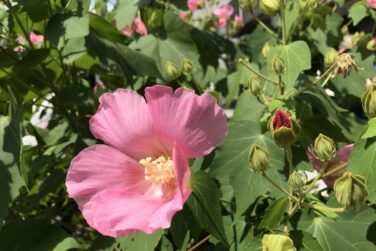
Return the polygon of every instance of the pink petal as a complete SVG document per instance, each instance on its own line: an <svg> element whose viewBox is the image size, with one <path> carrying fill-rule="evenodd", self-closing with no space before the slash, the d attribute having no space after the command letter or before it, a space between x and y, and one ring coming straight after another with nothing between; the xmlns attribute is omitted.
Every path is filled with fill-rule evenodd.
<svg viewBox="0 0 376 251"><path fill-rule="evenodd" d="M199 157L210 153L216 145L220 143L227 133L227 120L224 112L217 104L215 100L212 96L205 94L198 96L191 90L187 90L183 88L179 88L174 92L170 87L162 86L153 86L145 89L145 95L152 118L153 123L156 131L162 141L167 148L171 148L174 142L179 146L187 157Z"/></svg>
<svg viewBox="0 0 376 251"><path fill-rule="evenodd" d="M193 10L197 10L197 7L196 0L188 0L187 3L188 8L193 11Z"/></svg>
<svg viewBox="0 0 376 251"><path fill-rule="evenodd" d="M335 159L338 163L340 161L344 162L348 162L349 158L349 154L351 153L353 146L353 144L348 144L350 145L345 145L345 146L337 150L337 155L336 153Z"/></svg>
<svg viewBox="0 0 376 251"><path fill-rule="evenodd" d="M109 186L98 192L88 199L82 200L78 199L77 201L88 224L103 234L114 237L125 235L137 231L142 231L149 234L161 228L169 228L174 214L178 211L182 209L184 203L192 191L188 188L190 173L188 162L176 147L173 152L173 158L175 166L178 190L174 197L170 201L166 201L162 198L151 197L137 191L138 189L123 189L121 185ZM122 184L132 182L126 179L120 182L113 180L113 182ZM111 156L114 160L120 157L121 153L117 152L120 156ZM107 165L113 165L110 160ZM102 170L102 178L105 177ZM119 176L124 178L124 174ZM101 177L96 177L97 179L101 179ZM98 167L104 163L102 162ZM135 181L139 178L138 176Z"/></svg>
<svg viewBox="0 0 376 251"><path fill-rule="evenodd" d="M75 199L80 206L89 198L105 189L115 188L119 188L125 191L129 191L143 193L147 188L147 184L144 180L144 169L139 163L125 155L116 149L106 145L95 145L81 151L72 161L67 174L66 185L69 196Z"/></svg>
<svg viewBox="0 0 376 251"><path fill-rule="evenodd" d="M102 140L107 144L113 146L127 155L137 160L150 156L161 155L162 149L158 140L155 136L155 132L152 125L150 113L143 97L132 91L123 89L119 89L113 93L107 93L102 95L99 100L100 104L97 112L90 120L90 127L91 131L95 137Z"/></svg>
<svg viewBox="0 0 376 251"><path fill-rule="evenodd" d="M148 31L145 25L141 19L140 17L136 17L134 20L135 31L141 35L147 35L148 33Z"/></svg>
<svg viewBox="0 0 376 251"><path fill-rule="evenodd" d="M32 30L29 35L30 41L33 43L39 43L43 42L44 38L44 36L43 35L39 35L35 33Z"/></svg>

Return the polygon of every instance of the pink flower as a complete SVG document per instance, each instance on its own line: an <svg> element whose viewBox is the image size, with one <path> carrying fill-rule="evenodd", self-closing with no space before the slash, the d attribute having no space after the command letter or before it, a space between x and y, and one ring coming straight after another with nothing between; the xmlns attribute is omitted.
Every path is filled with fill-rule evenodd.
<svg viewBox="0 0 376 251"><path fill-rule="evenodd" d="M149 234L161 228L168 228L175 213L182 209L184 203L191 193L190 182L190 171L188 159L209 154L224 137L227 130L227 122L224 112L216 103L215 99L206 93L198 97L193 91L180 88L174 92L170 87L157 85L145 89L146 103L143 97L131 90L119 89L113 93L106 93L100 97L100 105L96 114L90 119L90 129L96 138L103 140L105 144L98 144L85 149L74 158L68 171L66 183L69 196L75 199L89 225L105 235L117 237L138 231L142 231Z"/></svg>
<svg viewBox="0 0 376 251"><path fill-rule="evenodd" d="M193 11L194 10L202 9L203 8L205 4L205 0L188 0L187 3L188 8Z"/></svg>
<svg viewBox="0 0 376 251"><path fill-rule="evenodd" d="M148 31L145 25L141 19L140 17L136 17L134 20L134 24L135 30L138 34L143 35L147 35L148 33Z"/></svg>
<svg viewBox="0 0 376 251"><path fill-rule="evenodd" d="M222 27L227 25L227 22L230 16L233 14L234 10L232 6L230 5L222 5L224 6L217 7L213 9L213 14L215 15L214 26L218 27Z"/></svg>
<svg viewBox="0 0 376 251"><path fill-rule="evenodd" d="M335 157L330 161L329 162L327 168L327 172L341 165L345 165L348 161L350 152L352 151L353 145L354 144L350 144L338 149L338 150ZM319 160L314 157L313 148L313 146L310 146L307 150L307 155L309 160L314 167L315 171L320 171L321 168L323 164L323 162ZM334 184L335 180L340 177L344 174L346 170L344 168L329 176L323 179L326 185L331 188Z"/></svg>
<svg viewBox="0 0 376 251"><path fill-rule="evenodd" d="M183 20L187 20L189 15L188 13L184 11L180 11L179 13L179 17Z"/></svg>
<svg viewBox="0 0 376 251"><path fill-rule="evenodd" d="M122 29L122 33L127 36L132 36L133 32L133 29L131 27L127 26Z"/></svg>
<svg viewBox="0 0 376 251"><path fill-rule="evenodd" d="M371 8L376 9L376 0L368 0L368 4Z"/></svg>
<svg viewBox="0 0 376 251"><path fill-rule="evenodd" d="M242 18L240 16L236 15L234 19L234 24L236 28L238 28L243 27L244 24Z"/></svg>
<svg viewBox="0 0 376 251"><path fill-rule="evenodd" d="M43 42L44 38L44 36L43 35L39 35L35 33L32 30L29 35L30 41L34 44Z"/></svg>

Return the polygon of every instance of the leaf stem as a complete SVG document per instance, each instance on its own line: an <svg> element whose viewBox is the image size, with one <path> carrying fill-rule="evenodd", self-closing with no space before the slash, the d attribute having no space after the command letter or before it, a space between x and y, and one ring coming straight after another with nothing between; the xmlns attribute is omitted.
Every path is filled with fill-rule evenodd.
<svg viewBox="0 0 376 251"><path fill-rule="evenodd" d="M257 23L262 27L270 34L274 37L274 38L279 39L277 34L271 29L263 22L257 17L252 8L250 11L252 16Z"/></svg>
<svg viewBox="0 0 376 251"><path fill-rule="evenodd" d="M324 173L322 177L326 177L331 175L347 167L347 163L343 163L341 164L335 168L325 173Z"/></svg>
<svg viewBox="0 0 376 251"><path fill-rule="evenodd" d="M276 183L265 174L267 173L262 173L262 176L267 180L274 186L279 190L288 196L296 202L300 201L294 196L283 188Z"/></svg>
<svg viewBox="0 0 376 251"><path fill-rule="evenodd" d="M258 76L262 78L267 81L271 82L277 85L280 83L267 77L260 73L254 69L252 67L249 62L243 59L239 59L239 62L245 66L245 67Z"/></svg>
<svg viewBox="0 0 376 251"><path fill-rule="evenodd" d="M345 208L335 208L325 207L314 205L309 205L310 208L317 210L325 211L336 212L344 212L345 210Z"/></svg>
<svg viewBox="0 0 376 251"><path fill-rule="evenodd" d="M188 249L188 251L192 251L196 249L201 245L211 238L213 236L210 234L204 238Z"/></svg>
<svg viewBox="0 0 376 251"><path fill-rule="evenodd" d="M281 0L280 16L281 20L282 34L282 40L283 44L286 44L287 42L286 28L285 13L284 14L285 10L285 1L283 0Z"/></svg>

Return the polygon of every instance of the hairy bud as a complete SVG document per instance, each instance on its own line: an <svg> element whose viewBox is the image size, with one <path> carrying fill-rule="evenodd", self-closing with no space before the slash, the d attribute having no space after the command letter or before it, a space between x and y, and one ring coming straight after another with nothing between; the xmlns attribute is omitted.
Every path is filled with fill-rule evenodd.
<svg viewBox="0 0 376 251"><path fill-rule="evenodd" d="M263 13L267 15L272 16L276 15L280 9L281 3L281 1L279 0L260 0L259 5L259 6Z"/></svg>
<svg viewBox="0 0 376 251"><path fill-rule="evenodd" d="M350 172L346 172L343 176L337 179L334 185L335 196L338 202L347 209L359 210L366 200L368 195L368 190L365 182L365 178L359 175L354 175Z"/></svg>
<svg viewBox="0 0 376 251"><path fill-rule="evenodd" d="M194 72L195 68L193 64L190 60L186 59L184 59L183 64L183 74L188 75L192 74Z"/></svg>
<svg viewBox="0 0 376 251"><path fill-rule="evenodd" d="M269 156L266 150L259 146L255 144L252 144L250 148L249 155L249 160L251 169L255 172L262 173L266 171L269 168L270 164Z"/></svg>
<svg viewBox="0 0 376 251"><path fill-rule="evenodd" d="M275 234L266 234L263 236L262 243L263 251L296 251L296 249L293 244L293 242L289 237L285 235Z"/></svg>
<svg viewBox="0 0 376 251"><path fill-rule="evenodd" d="M177 68L175 64L169 61L168 60L165 64L165 67L166 73L169 79L174 80L178 78L181 74L179 70Z"/></svg>
<svg viewBox="0 0 376 251"><path fill-rule="evenodd" d="M314 154L316 158L324 162L326 162L330 160L335 157L336 153L336 147L334 141L330 138L322 134L318 134L320 135L315 139L314 146Z"/></svg>
<svg viewBox="0 0 376 251"><path fill-rule="evenodd" d="M283 75L281 74L285 73L286 69L284 60L280 57L279 56L275 56L273 59L272 67L275 74L278 75Z"/></svg>
<svg viewBox="0 0 376 251"><path fill-rule="evenodd" d="M260 82L257 76L255 75L251 75L248 80L248 89L251 94L255 96L257 96L261 94L262 90L260 84Z"/></svg>
<svg viewBox="0 0 376 251"><path fill-rule="evenodd" d="M305 185L306 181L303 177L303 175L298 173L297 171L293 171L290 175L288 181L289 185L295 190L296 189L302 188Z"/></svg>
<svg viewBox="0 0 376 251"><path fill-rule="evenodd" d="M361 101L363 109L366 115L370 118L376 117L376 83L371 83L363 94L361 98Z"/></svg>
<svg viewBox="0 0 376 251"><path fill-rule="evenodd" d="M325 55L324 59L324 63L326 67L329 67L335 63L337 59L339 54L338 53L334 48L330 48L332 49L329 49L327 53Z"/></svg>
<svg viewBox="0 0 376 251"><path fill-rule="evenodd" d="M277 144L283 147L286 147L292 145L296 140L300 133L300 127L299 125L289 112L285 112L281 110L277 110L269 121L268 126L272 134L273 139L275 140Z"/></svg>

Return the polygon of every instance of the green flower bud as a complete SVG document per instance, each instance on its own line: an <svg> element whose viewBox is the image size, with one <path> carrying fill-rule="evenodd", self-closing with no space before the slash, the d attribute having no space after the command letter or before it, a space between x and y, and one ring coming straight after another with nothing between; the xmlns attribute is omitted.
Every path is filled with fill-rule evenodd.
<svg viewBox="0 0 376 251"><path fill-rule="evenodd" d="M336 153L336 147L334 141L330 138L322 134L318 134L320 135L315 139L314 146L314 154L316 158L324 162L328 161L335 157Z"/></svg>
<svg viewBox="0 0 376 251"><path fill-rule="evenodd" d="M376 49L376 38L372 38L367 44L366 47L368 50L375 51Z"/></svg>
<svg viewBox="0 0 376 251"><path fill-rule="evenodd" d="M376 117L376 83L372 83L371 85L367 87L367 89L363 94L361 98L361 101L363 109L366 115L370 118Z"/></svg>
<svg viewBox="0 0 376 251"><path fill-rule="evenodd" d="M366 200L368 195L368 190L366 184L365 178L359 175L354 175L350 172L346 172L343 176L337 179L334 184L334 188L335 196L338 202L347 209L359 210Z"/></svg>
<svg viewBox="0 0 376 251"><path fill-rule="evenodd" d="M183 74L188 75L192 74L194 72L195 68L193 64L190 60L186 59L184 59L183 64Z"/></svg>
<svg viewBox="0 0 376 251"><path fill-rule="evenodd" d="M275 56L273 60L273 65L272 63L273 70L276 75L283 75L281 74L285 73L286 69L284 61L281 57L277 56Z"/></svg>
<svg viewBox="0 0 376 251"><path fill-rule="evenodd" d="M316 9L319 5L319 1L317 0L308 0L307 3L307 4L310 9Z"/></svg>
<svg viewBox="0 0 376 251"><path fill-rule="evenodd" d="M264 14L271 16L273 16L278 13L279 9L280 11L281 1L279 0L260 0L259 5L260 8Z"/></svg>
<svg viewBox="0 0 376 251"><path fill-rule="evenodd" d="M251 169L255 172L262 173L266 171L269 167L270 166L269 162L269 156L267 152L261 147L255 144L252 144L250 148L249 155L249 160Z"/></svg>
<svg viewBox="0 0 376 251"><path fill-rule="evenodd" d="M262 55L266 58L269 53L270 49L270 43L268 42L266 42L263 47L262 50Z"/></svg>
<svg viewBox="0 0 376 251"><path fill-rule="evenodd" d="M302 188L305 184L306 183L306 179L304 179L302 174L300 174L296 171L293 171L290 175L288 181L289 185L295 190L296 189Z"/></svg>
<svg viewBox="0 0 376 251"><path fill-rule="evenodd" d="M359 68L358 67L353 59L349 53L344 53L340 55L339 55L337 59L337 65L335 69L336 74L341 74L341 72L344 76L344 77L348 76L353 68L354 68L354 70L358 71Z"/></svg>
<svg viewBox="0 0 376 251"><path fill-rule="evenodd" d="M261 94L262 90L260 84L260 82L257 76L256 75L252 75L249 77L248 84L248 89L249 91L252 95L257 96Z"/></svg>
<svg viewBox="0 0 376 251"><path fill-rule="evenodd" d="M297 139L300 133L300 127L299 125L294 118L292 118L290 113L279 110L277 110L269 121L268 126L272 134L273 139L274 139L277 144L283 147L291 146Z"/></svg>
<svg viewBox="0 0 376 251"><path fill-rule="evenodd" d="M253 7L257 4L257 0L238 0L238 1L240 8L244 9L245 10L252 10Z"/></svg>
<svg viewBox="0 0 376 251"><path fill-rule="evenodd" d="M263 236L262 243L263 251L296 251L296 249L293 244L293 242L289 237L285 235L273 234L266 234Z"/></svg>
<svg viewBox="0 0 376 251"><path fill-rule="evenodd" d="M174 80L178 78L181 74L179 70L177 68L175 64L169 61L168 60L165 64L165 67L166 73L169 79Z"/></svg>
<svg viewBox="0 0 376 251"><path fill-rule="evenodd" d="M338 53L334 48L330 48L332 49L329 49L325 55L324 59L324 63L326 67L329 67L335 63L339 54Z"/></svg>

